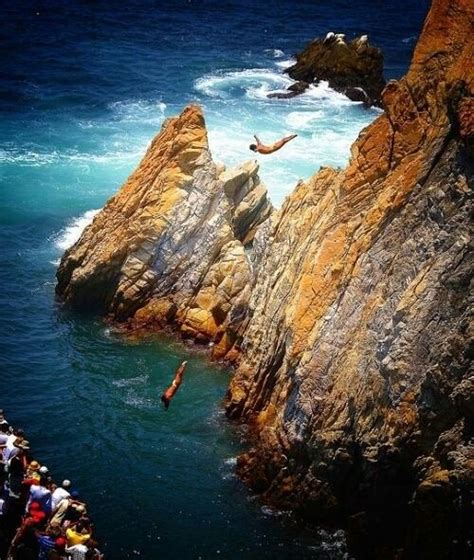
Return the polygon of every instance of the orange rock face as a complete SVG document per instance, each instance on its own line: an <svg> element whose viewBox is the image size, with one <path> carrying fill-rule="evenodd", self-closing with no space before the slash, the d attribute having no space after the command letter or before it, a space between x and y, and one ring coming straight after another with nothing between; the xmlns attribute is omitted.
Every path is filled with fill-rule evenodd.
<svg viewBox="0 0 474 560"><path fill-rule="evenodd" d="M166 122L136 171L62 259L58 274L58 292L73 306L97 309L121 323L145 329L171 327L198 341L214 343L213 355L239 364L225 400L228 415L253 425L253 448L239 459L239 473L264 499L316 521L345 520L352 552L362 558L421 557L431 558L470 557L466 524L458 520L469 519L469 489L472 484L473 379L470 370L473 334L469 299L472 276L473 69L473 5L469 0L434 0L406 77L387 85L382 95L385 112L358 136L348 168L341 171L326 168L295 188L280 210L272 212L254 162L226 171L210 158L202 113L197 106Z"/></svg>
<svg viewBox="0 0 474 560"><path fill-rule="evenodd" d="M468 383L472 341L468 297L472 271L472 196L473 4L465 0L436 0L428 16L408 73L401 81L389 83L383 93L384 114L362 132L352 148L352 161L344 171L322 170L288 197L283 207L256 235L256 246L262 246L249 305L251 312L241 343L242 357L226 398L228 415L254 424L255 447L238 462L241 476L266 499L297 510L307 517L323 521L343 513L351 518L354 551L366 558L369 548L377 558L393 557L397 546L411 555L445 558L466 554L467 530L453 521L468 510L466 492L473 479L469 469L469 435L473 431L472 382ZM436 491L440 493L440 504L434 507ZM407 520L417 518L417 524L408 527ZM454 405L458 393L463 406Z"/></svg>
<svg viewBox="0 0 474 560"><path fill-rule="evenodd" d="M178 117L165 122L159 135L155 138L138 168L86 229L78 242L64 255L57 273L58 280L57 291L72 306L97 310L133 329L153 330L170 326L196 341L216 343L215 356L224 356L233 344L235 323L231 311L246 307L251 268L246 251L250 250L257 225L266 219L272 211L264 188L257 175L258 165L250 161L236 169L226 170L213 162L209 151L203 115L200 107L190 106Z"/></svg>

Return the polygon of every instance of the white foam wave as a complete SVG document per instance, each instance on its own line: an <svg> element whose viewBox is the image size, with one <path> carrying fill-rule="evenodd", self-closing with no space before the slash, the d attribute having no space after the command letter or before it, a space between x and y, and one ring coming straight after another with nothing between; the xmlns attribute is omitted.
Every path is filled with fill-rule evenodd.
<svg viewBox="0 0 474 560"><path fill-rule="evenodd" d="M146 146L145 144L138 149L131 151L124 145L123 150L113 150L97 154L88 153L71 150L61 153L57 151L47 152L42 153L34 150L8 149L0 149L0 164L13 164L23 166L36 167L57 164L61 164L78 163L82 165L87 165L92 163L99 164L125 164L135 161L143 155Z"/></svg>
<svg viewBox="0 0 474 560"><path fill-rule="evenodd" d="M280 517L285 514L283 513L285 512L276 509L269 506L261 506L261 511L265 516L270 517Z"/></svg>
<svg viewBox="0 0 474 560"><path fill-rule="evenodd" d="M154 100L154 101L138 99L139 100L131 100L119 101L109 104L109 107L114 114L114 118L122 122L128 122L133 123L146 121L154 124L162 122L167 106L164 102Z"/></svg>
<svg viewBox="0 0 474 560"><path fill-rule="evenodd" d="M296 60L293 58L289 59L275 62L275 65L279 67L284 69L289 67L295 64Z"/></svg>
<svg viewBox="0 0 474 560"><path fill-rule="evenodd" d="M86 212L80 216L72 219L70 223L57 235L53 245L64 251L69 248L78 241L83 231L93 220L100 210L101 209L94 209Z"/></svg>
<svg viewBox="0 0 474 560"><path fill-rule="evenodd" d="M275 58L281 58L283 57L285 53L282 50L278 49L267 49L266 48L265 53L272 55Z"/></svg>
<svg viewBox="0 0 474 560"><path fill-rule="evenodd" d="M222 479L228 481L236 478L235 468L237 464L237 457L231 457L224 460L221 469L220 467L221 475Z"/></svg>
<svg viewBox="0 0 474 560"><path fill-rule="evenodd" d="M316 121L321 120L324 116L324 112L320 110L316 110L314 111L294 111L289 113L285 118L285 122L290 129L305 130L310 130L313 128L312 124Z"/></svg>
<svg viewBox="0 0 474 560"><path fill-rule="evenodd" d="M402 40L403 44L404 42L405 44L414 42L416 40L416 36L409 36L411 37L403 38Z"/></svg>
<svg viewBox="0 0 474 560"><path fill-rule="evenodd" d="M269 69L247 69L245 70L228 72L207 75L200 78L195 82L194 86L197 91L211 97L224 99L234 95L240 91L241 95L256 98L266 98L266 94L272 91L284 89L293 83L291 79L284 75Z"/></svg>
<svg viewBox="0 0 474 560"><path fill-rule="evenodd" d="M110 151L100 154L79 153L81 152L64 154L60 157L62 161L76 163L83 163L87 164L91 163L104 164L119 164L134 161L143 155L145 149L145 145L139 150L130 151L122 150Z"/></svg>
<svg viewBox="0 0 474 560"><path fill-rule="evenodd" d="M28 166L38 166L47 165L58 162L61 156L57 151L42 153L40 151L32 150L26 150L15 148L11 148L7 149L0 149L0 163L6 164L11 163Z"/></svg>
<svg viewBox="0 0 474 560"><path fill-rule="evenodd" d="M328 82L322 80L319 84L310 86L302 95L298 96L298 100L302 103L307 103L314 104L315 102L322 103L333 106L348 106L361 104L358 102L354 102L347 98L344 94L337 92L331 88L329 86Z"/></svg>

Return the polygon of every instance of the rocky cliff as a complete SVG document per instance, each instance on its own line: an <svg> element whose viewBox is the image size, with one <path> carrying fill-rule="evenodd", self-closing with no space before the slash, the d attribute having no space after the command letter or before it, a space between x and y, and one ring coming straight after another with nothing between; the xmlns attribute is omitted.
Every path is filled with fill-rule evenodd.
<svg viewBox="0 0 474 560"><path fill-rule="evenodd" d="M179 117L167 120L136 170L85 230L80 239L63 257L57 273L57 293L74 307L100 312L132 329L156 329L170 327L197 341L215 343L214 356L221 357L232 347L234 331L246 309L251 274L248 253L251 249L256 227L270 215L272 208L267 198L266 188L259 180L257 163L250 161L238 168L228 170L214 163L209 152L203 114L198 106L190 106Z"/></svg>
<svg viewBox="0 0 474 560"><path fill-rule="evenodd" d="M296 55L296 63L285 70L291 78L297 81L286 94L276 94L282 97L291 97L305 90L303 84L316 83L321 80L327 81L330 87L346 95L354 101L362 101L367 105L380 104L381 93L385 85L385 80L383 76L383 55L380 49L369 44L368 37L365 35L346 42L345 35L329 32L325 38L316 39L307 45L304 50Z"/></svg>
<svg viewBox="0 0 474 560"><path fill-rule="evenodd" d="M227 402L227 414L253 424L256 446L239 460L239 470L244 479L266 499L320 521L342 515L349 523L352 550L361 557L393 558L399 548L408 557L467 558L467 535L474 460L471 437L473 424L472 332L470 291L472 279L473 63L473 6L468 0L434 1L406 78L388 84L383 94L384 114L362 132L352 148L351 163L341 172L326 168L296 189L283 206L257 234L256 245L262 247L249 306L251 311L242 346L242 359L231 384Z"/></svg>
<svg viewBox="0 0 474 560"><path fill-rule="evenodd" d="M95 309L128 326L149 329L171 327L199 341L214 342L214 355L239 362L226 401L228 415L252 425L253 448L239 459L239 471L245 481L267 501L293 510L314 521L345 523L354 555L365 558L415 557L424 558L466 557L473 459L471 442L473 421L472 335L470 289L472 279L473 59L473 12L469 0L434 0L407 75L398 82L389 82L382 95L384 114L362 132L352 148L352 159L346 170L323 169L308 181L300 183L278 211L272 211L253 162L229 171L214 163L209 153L202 114L196 106L186 109L180 117L167 121L138 168L63 258L58 273L58 293L74 307Z"/></svg>

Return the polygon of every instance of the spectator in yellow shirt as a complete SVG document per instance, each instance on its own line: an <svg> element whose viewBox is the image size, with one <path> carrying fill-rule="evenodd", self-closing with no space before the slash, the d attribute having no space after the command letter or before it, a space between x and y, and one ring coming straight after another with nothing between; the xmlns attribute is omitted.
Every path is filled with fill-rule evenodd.
<svg viewBox="0 0 474 560"><path fill-rule="evenodd" d="M74 526L67 529L66 534L67 542L67 546L70 547L80 544L85 544L91 537L90 530L82 521L78 521Z"/></svg>

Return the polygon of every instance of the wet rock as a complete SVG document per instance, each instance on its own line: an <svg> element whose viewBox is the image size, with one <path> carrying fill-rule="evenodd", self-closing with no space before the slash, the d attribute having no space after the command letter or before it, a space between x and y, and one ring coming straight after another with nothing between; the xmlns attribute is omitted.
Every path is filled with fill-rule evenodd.
<svg viewBox="0 0 474 560"><path fill-rule="evenodd" d="M305 92L309 86L308 82L298 81L288 87L286 92L276 92L268 94L267 97L272 98L278 98L280 99L291 98L301 94Z"/></svg>
<svg viewBox="0 0 474 560"><path fill-rule="evenodd" d="M296 55L297 62L285 70L291 78L308 83L313 83L323 80L328 82L330 87L346 95L354 101L361 101L368 105L380 105L382 91L385 85L383 74L383 55L381 50L369 44L368 37L364 35L347 43L344 34L337 34L329 32L324 39L315 39L300 53Z"/></svg>
<svg viewBox="0 0 474 560"><path fill-rule="evenodd" d="M473 78L469 65L473 55L473 43L464 41L472 32L467 2L436 0L432 7L406 77L388 84L382 95L385 113L361 133L351 150L353 159L345 170L324 169L297 187L255 237L257 264L241 346L242 355L227 396L227 414L253 425L254 446L242 476L252 486L252 471L262 461L271 475L266 481L260 470L259 487L264 500L287 504L314 520L322 510L330 517L351 516L356 534L366 534L363 557L389 558L394 556L439 558L472 556L465 526L472 482L472 383L471 379L472 335L469 295L472 286L473 252L472 196L473 176L469 106L473 97ZM285 477L294 481L283 496L269 464L282 454L297 457L295 465L285 464ZM348 49L339 37L333 48ZM309 75L295 75L295 79L309 79Z"/></svg>

